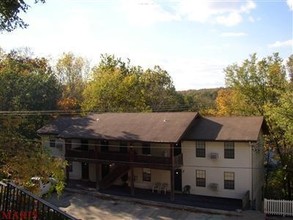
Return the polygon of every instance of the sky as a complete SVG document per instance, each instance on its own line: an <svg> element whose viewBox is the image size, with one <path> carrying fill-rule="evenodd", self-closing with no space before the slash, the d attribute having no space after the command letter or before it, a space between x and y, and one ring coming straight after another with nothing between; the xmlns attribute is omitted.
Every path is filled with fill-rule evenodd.
<svg viewBox="0 0 293 220"><path fill-rule="evenodd" d="M19 48L30 48L36 56L45 56L54 61L65 52L72 52L76 55L89 59L92 65L98 64L102 53L112 54L126 61L128 57L133 65L139 65L146 69L158 65L169 73L177 90L225 87L225 68L235 63L240 64L252 54L256 52L259 58L267 57L277 51L285 61L293 52L293 0L46 0L45 4L33 4L34 0L29 0L25 2L32 6L26 13L20 16L30 25L27 29L18 29L9 33L0 33L0 47L7 51Z"/></svg>

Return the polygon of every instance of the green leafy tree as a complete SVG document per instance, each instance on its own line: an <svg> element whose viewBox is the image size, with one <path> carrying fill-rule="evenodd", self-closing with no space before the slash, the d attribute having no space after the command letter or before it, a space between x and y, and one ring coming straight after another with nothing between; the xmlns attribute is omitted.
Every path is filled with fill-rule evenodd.
<svg viewBox="0 0 293 220"><path fill-rule="evenodd" d="M147 69L145 72L140 66L130 66L130 60L126 63L112 56L106 55L102 55L100 64L93 69L91 79L88 83L85 89L84 94L83 110L88 111L134 112L147 111L171 111L176 109L179 104L181 97L176 92L171 79L167 72L157 66L153 69Z"/></svg>
<svg viewBox="0 0 293 220"><path fill-rule="evenodd" d="M155 66L154 69L147 69L144 73L140 75L140 80L142 91L142 97L144 97L145 102L148 107L153 111L175 111L177 107L177 103L178 99L176 97L176 91L171 78L167 71L163 70L158 66Z"/></svg>
<svg viewBox="0 0 293 220"><path fill-rule="evenodd" d="M214 88L216 89L204 89L194 90L180 91L179 93L183 95L184 100L184 104L182 105L186 112L187 111L195 111L199 112L204 115L209 115L213 114L216 110L216 99L218 95L219 88Z"/></svg>
<svg viewBox="0 0 293 220"><path fill-rule="evenodd" d="M243 101L245 104L242 109L238 109L244 113L249 109L249 114L260 115L264 115L264 106L269 103L276 104L281 94L285 91L287 82L286 77L286 72L284 67L282 63L283 61L276 52L272 57L270 56L259 61L256 54L251 55L250 59L246 59L241 66L236 64L229 66L224 70L226 74L226 83L227 87L234 89L236 93L242 94Z"/></svg>
<svg viewBox="0 0 293 220"><path fill-rule="evenodd" d="M0 64L0 111L40 111L57 110L57 101L61 94L60 86L56 78L52 72L47 60L44 58L32 58L18 51L13 51L7 54L4 53L1 57ZM29 115L23 116L22 124L17 128L20 133L31 138L36 135L36 130L41 127L46 117L36 115Z"/></svg>
<svg viewBox="0 0 293 220"><path fill-rule="evenodd" d="M287 69L289 73L290 79L291 84L293 84L293 54L288 58L287 65Z"/></svg>
<svg viewBox="0 0 293 220"><path fill-rule="evenodd" d="M60 193L64 186L64 169L66 162L51 158L41 147L39 143L31 140L36 136L36 130L42 126L49 117L38 111L56 110L56 105L57 101L60 96L60 87L58 82L51 70L47 60L44 58L33 58L28 56L22 51L13 51L7 54L2 50L0 54L0 111L6 111L1 113L0 118L0 172L1 176L8 176L15 182L25 186L32 176L40 176L46 179L51 175L58 179L57 190ZM25 110L29 114L23 114Z"/></svg>
<svg viewBox="0 0 293 220"><path fill-rule="evenodd" d="M240 65L235 64L230 66L225 69L226 75L226 82L228 87L233 90L233 96L238 96L242 98L234 100L235 102L230 107L228 101L225 107L228 109L232 107L231 112L238 103L237 113L241 115L265 115L268 127L267 146L277 153L281 166L279 167L278 176L283 175L283 181L281 184L283 187L283 198L291 198L291 191L292 179L290 171L292 168L292 144L290 138L291 128L287 118L290 119L287 115L292 113L291 107L292 93L289 82L287 80L285 67L282 60L276 52L273 56L269 56L260 60L257 58L256 54L254 54ZM267 184L267 193L271 193L274 194L268 186L277 180L271 180Z"/></svg>
<svg viewBox="0 0 293 220"><path fill-rule="evenodd" d="M14 30L19 27L20 28L25 28L28 26L19 15L19 14L23 12L26 13L30 6L23 0L1 0L0 3L0 31L7 31L9 32ZM42 2L43 4L46 0L35 0L35 3Z"/></svg>
<svg viewBox="0 0 293 220"><path fill-rule="evenodd" d="M284 197L289 198L287 199L292 199L293 177L293 89L291 85L286 92L281 95L278 105L274 106L273 105L269 105L266 107L267 117L271 127L270 128L275 132L272 132L272 144L277 151L280 160L282 164L282 167L280 167L280 171L283 175L282 183L284 188L283 193Z"/></svg>

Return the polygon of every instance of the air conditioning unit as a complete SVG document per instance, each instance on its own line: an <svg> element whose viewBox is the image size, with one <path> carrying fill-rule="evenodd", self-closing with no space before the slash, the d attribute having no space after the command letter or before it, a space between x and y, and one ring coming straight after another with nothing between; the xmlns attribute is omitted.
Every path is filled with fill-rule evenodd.
<svg viewBox="0 0 293 220"><path fill-rule="evenodd" d="M218 191L218 184L216 183L210 183L209 186L210 189L214 191Z"/></svg>
<svg viewBox="0 0 293 220"><path fill-rule="evenodd" d="M210 153L210 158L213 159L218 159L219 156L218 153Z"/></svg>

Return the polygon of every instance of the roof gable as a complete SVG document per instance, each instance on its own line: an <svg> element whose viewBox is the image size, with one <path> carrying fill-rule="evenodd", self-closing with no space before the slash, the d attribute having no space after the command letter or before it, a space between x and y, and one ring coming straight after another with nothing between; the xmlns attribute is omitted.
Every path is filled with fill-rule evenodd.
<svg viewBox="0 0 293 220"><path fill-rule="evenodd" d="M253 116L251 117L199 117L186 134L183 138L185 140L193 140L216 141L257 141L262 128L264 119L260 116Z"/></svg>

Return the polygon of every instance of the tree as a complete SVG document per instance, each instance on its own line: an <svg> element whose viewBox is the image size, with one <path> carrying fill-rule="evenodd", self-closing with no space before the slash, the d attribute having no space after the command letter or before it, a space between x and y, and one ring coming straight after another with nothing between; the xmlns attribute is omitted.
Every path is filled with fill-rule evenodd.
<svg viewBox="0 0 293 220"><path fill-rule="evenodd" d="M82 94L84 89L85 81L88 75L89 71L89 62L85 59L81 57L77 57L72 53L64 53L59 59L56 65L56 74L59 80L62 85L62 97L58 103L59 108L68 110L69 109L79 109L82 102Z"/></svg>
<svg viewBox="0 0 293 220"><path fill-rule="evenodd" d="M290 81L293 85L293 54L288 58L287 65L287 69L289 73L290 79Z"/></svg>
<svg viewBox="0 0 293 220"><path fill-rule="evenodd" d="M244 109L238 109L246 113L248 107L252 114L257 115L264 115L264 106L269 103L276 104L280 96L285 90L287 82L286 77L286 72L281 59L277 53L272 56L258 60L256 54L251 55L250 59L246 59L240 67L236 64L229 66L224 70L226 74L226 84L228 88L234 89L236 93L241 94L243 99L242 100L245 104Z"/></svg>
<svg viewBox="0 0 293 220"><path fill-rule="evenodd" d="M218 94L216 100L217 111L217 115L226 116L233 115L237 114L236 106L239 105L239 100L236 95L236 94L233 89L229 88L231 89L222 89L218 91Z"/></svg>
<svg viewBox="0 0 293 220"><path fill-rule="evenodd" d="M178 93L183 95L184 103L182 106L185 111L195 111L199 112L204 115L213 115L216 109L216 100L218 92L220 89L218 88L214 88L216 89L203 89L195 90L179 91Z"/></svg>
<svg viewBox="0 0 293 220"><path fill-rule="evenodd" d="M290 173L290 169L292 169L292 144L290 139L291 133L291 127L287 127L291 124L286 119L288 114L292 114L291 105L292 95L292 91L286 77L286 71L282 60L276 52L275 54L259 60L255 53L240 66L235 64L230 66L225 69L226 75L226 85L235 93L241 97L233 106L238 105L238 114L259 115L265 115L268 128L267 144L270 149L277 152L281 165L277 171L278 175L283 175L283 197L287 198L291 198L292 173ZM229 108L229 103L227 102L225 107Z"/></svg>
<svg viewBox="0 0 293 220"><path fill-rule="evenodd" d="M28 56L22 51L13 51L7 54L1 50L0 57L0 111L6 111L1 113L0 118L0 174L8 176L15 182L25 186L32 176L41 176L47 179L51 174L58 179L57 191L60 193L64 186L64 168L67 163L52 158L42 149L40 144L36 141L31 140L36 137L36 130L42 126L49 116L43 115L41 111L56 110L56 104L60 94L60 87L58 82L51 70L47 60L44 58L33 58ZM20 113L27 110L28 114ZM34 111L32 114L28 111Z"/></svg>
<svg viewBox="0 0 293 220"><path fill-rule="evenodd" d="M23 0L1 0L0 3L0 19L1 17L0 24L0 31L6 31L10 32L14 30L19 27L22 28L26 28L29 24L25 23L19 15L22 12L26 13L30 6ZM44 4L45 0L35 0L35 3L42 2Z"/></svg>
<svg viewBox="0 0 293 220"><path fill-rule="evenodd" d="M171 78L167 71L163 70L158 66L155 66L154 69L147 69L144 73L140 75L140 81L142 89L142 97L144 97L145 103L152 111L174 111L178 108L177 103L178 99L176 97L176 91Z"/></svg>
<svg viewBox="0 0 293 220"><path fill-rule="evenodd" d="M64 187L65 175L64 171L66 166L66 161L51 157L42 147L40 143L36 142L29 141L16 132L14 127L21 123L21 118L13 116L8 119L1 118L0 125L1 125L0 138L0 176L8 178L15 183L22 186L27 187L29 186L30 178L34 176L40 176L46 180L50 177L54 177L58 182L56 188L58 194L60 195Z"/></svg>
<svg viewBox="0 0 293 220"><path fill-rule="evenodd" d="M130 60L126 63L112 56L106 55L102 55L100 64L92 70L92 76L85 89L84 94L83 110L88 111L136 112L145 111L168 111L175 110L179 105L180 97L176 92L171 79L167 72L157 66L153 69L148 69L145 71L139 66L130 66Z"/></svg>
<svg viewBox="0 0 293 220"><path fill-rule="evenodd" d="M0 62L0 111L40 111L57 110L57 100L59 99L61 92L59 84L56 78L52 72L47 60L44 58L32 58L17 51L13 51L2 56ZM42 124L46 117L44 116L40 116L36 115L30 115L22 116L22 124L17 128L20 133L30 138L35 137L37 129L42 126Z"/></svg>
<svg viewBox="0 0 293 220"><path fill-rule="evenodd" d="M267 118L270 124L272 144L277 151L280 160L282 165L279 170L283 177L282 182L285 189L283 193L288 199L292 199L293 175L293 89L291 85L286 92L281 95L278 105L275 106L271 105L266 106Z"/></svg>

